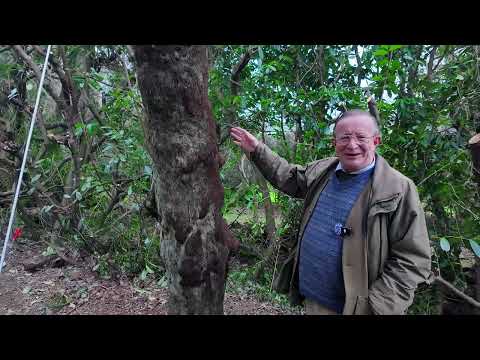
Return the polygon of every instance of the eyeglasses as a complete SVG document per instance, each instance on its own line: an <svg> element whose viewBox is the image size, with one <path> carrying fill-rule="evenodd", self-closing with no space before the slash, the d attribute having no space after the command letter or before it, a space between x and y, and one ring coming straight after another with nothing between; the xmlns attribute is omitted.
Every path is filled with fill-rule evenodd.
<svg viewBox="0 0 480 360"><path fill-rule="evenodd" d="M340 137L336 137L336 142L342 145L344 145L349 144L351 139L354 139L355 143L367 144L371 138L375 137L377 135L370 136L358 135L360 136L352 135L344 135Z"/></svg>

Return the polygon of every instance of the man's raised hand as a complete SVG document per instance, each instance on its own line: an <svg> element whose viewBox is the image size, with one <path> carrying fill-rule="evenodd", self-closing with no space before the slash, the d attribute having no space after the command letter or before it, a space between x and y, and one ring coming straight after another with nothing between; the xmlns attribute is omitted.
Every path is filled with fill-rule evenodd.
<svg viewBox="0 0 480 360"><path fill-rule="evenodd" d="M259 142L253 135L246 130L242 128L238 127L234 127L230 129L230 134L233 139L233 142L242 148L245 152L252 153L255 149Z"/></svg>

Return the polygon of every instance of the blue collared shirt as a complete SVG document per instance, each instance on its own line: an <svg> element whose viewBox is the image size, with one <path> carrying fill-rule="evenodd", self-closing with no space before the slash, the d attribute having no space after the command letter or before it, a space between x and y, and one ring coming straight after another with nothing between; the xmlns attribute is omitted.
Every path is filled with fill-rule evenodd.
<svg viewBox="0 0 480 360"><path fill-rule="evenodd" d="M335 170L335 172L339 170L342 170L347 173L353 175L360 174L369 170L375 166L376 159L375 155L374 158L371 164L359 170L352 172L348 172L343 169L341 162L339 162Z"/></svg>

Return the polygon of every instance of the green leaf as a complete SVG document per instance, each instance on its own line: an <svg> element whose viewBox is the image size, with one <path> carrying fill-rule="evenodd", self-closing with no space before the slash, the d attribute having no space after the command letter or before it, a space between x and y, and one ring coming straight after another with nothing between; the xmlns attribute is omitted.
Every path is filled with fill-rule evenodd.
<svg viewBox="0 0 480 360"><path fill-rule="evenodd" d="M266 67L272 72L275 72L277 70L276 67L270 64L269 63Z"/></svg>
<svg viewBox="0 0 480 360"><path fill-rule="evenodd" d="M403 47L403 45L392 45L389 47L390 51L394 51Z"/></svg>
<svg viewBox="0 0 480 360"><path fill-rule="evenodd" d="M83 124L79 123L76 123L75 126L74 134L76 137L80 137L83 133Z"/></svg>
<svg viewBox="0 0 480 360"><path fill-rule="evenodd" d="M80 192L79 191L75 191L74 193L76 198L78 201L82 200L82 196Z"/></svg>
<svg viewBox="0 0 480 360"><path fill-rule="evenodd" d="M155 272L146 264L145 265L145 269L147 273L152 274Z"/></svg>
<svg viewBox="0 0 480 360"><path fill-rule="evenodd" d="M39 174L35 175L31 180L31 183L35 183L41 176L41 174Z"/></svg>
<svg viewBox="0 0 480 360"><path fill-rule="evenodd" d="M276 192L270 191L269 193L271 202L274 204L277 202L278 196Z"/></svg>
<svg viewBox="0 0 480 360"><path fill-rule="evenodd" d="M443 237L441 238L440 239L440 245L443 251L448 252L450 251L450 244L448 240L444 237Z"/></svg>
<svg viewBox="0 0 480 360"><path fill-rule="evenodd" d="M133 192L132 187L133 186L129 186L127 193L129 197Z"/></svg>
<svg viewBox="0 0 480 360"><path fill-rule="evenodd" d="M472 249L476 256L480 258L480 246L476 241L469 239L470 245Z"/></svg>
<svg viewBox="0 0 480 360"><path fill-rule="evenodd" d="M44 206L41 211L45 213L48 213L54 206L55 205L51 205L49 206Z"/></svg>
<svg viewBox="0 0 480 360"><path fill-rule="evenodd" d="M149 166L144 166L144 174L147 175L152 175L152 168Z"/></svg>
<svg viewBox="0 0 480 360"><path fill-rule="evenodd" d="M46 250L47 251L42 252L43 257L44 256L48 256L56 254L56 253L55 249L49 246L48 246Z"/></svg>
<svg viewBox="0 0 480 360"><path fill-rule="evenodd" d="M376 56L384 56L388 54L388 51L384 49L379 49L375 51L374 54Z"/></svg>
<svg viewBox="0 0 480 360"><path fill-rule="evenodd" d="M162 288L167 288L168 286L168 281L166 277L164 275L157 283L158 286Z"/></svg>
<svg viewBox="0 0 480 360"><path fill-rule="evenodd" d="M457 81L458 80L462 80L460 81L464 80L464 77L463 76L459 74L459 75L456 76Z"/></svg>
<svg viewBox="0 0 480 360"><path fill-rule="evenodd" d="M86 127L88 135L92 136L93 135L95 134L97 129L98 129L99 125L98 123L94 122L92 123L88 123Z"/></svg>
<svg viewBox="0 0 480 360"><path fill-rule="evenodd" d="M259 63L259 67L261 67L263 62L264 56L264 54L261 46L258 47Z"/></svg>

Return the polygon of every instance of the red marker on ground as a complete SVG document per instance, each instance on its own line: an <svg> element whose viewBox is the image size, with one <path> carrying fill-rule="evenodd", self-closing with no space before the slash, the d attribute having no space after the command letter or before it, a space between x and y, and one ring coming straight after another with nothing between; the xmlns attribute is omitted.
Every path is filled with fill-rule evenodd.
<svg viewBox="0 0 480 360"><path fill-rule="evenodd" d="M13 233L13 237L12 240L14 241L21 236L22 232L22 228L16 228Z"/></svg>

